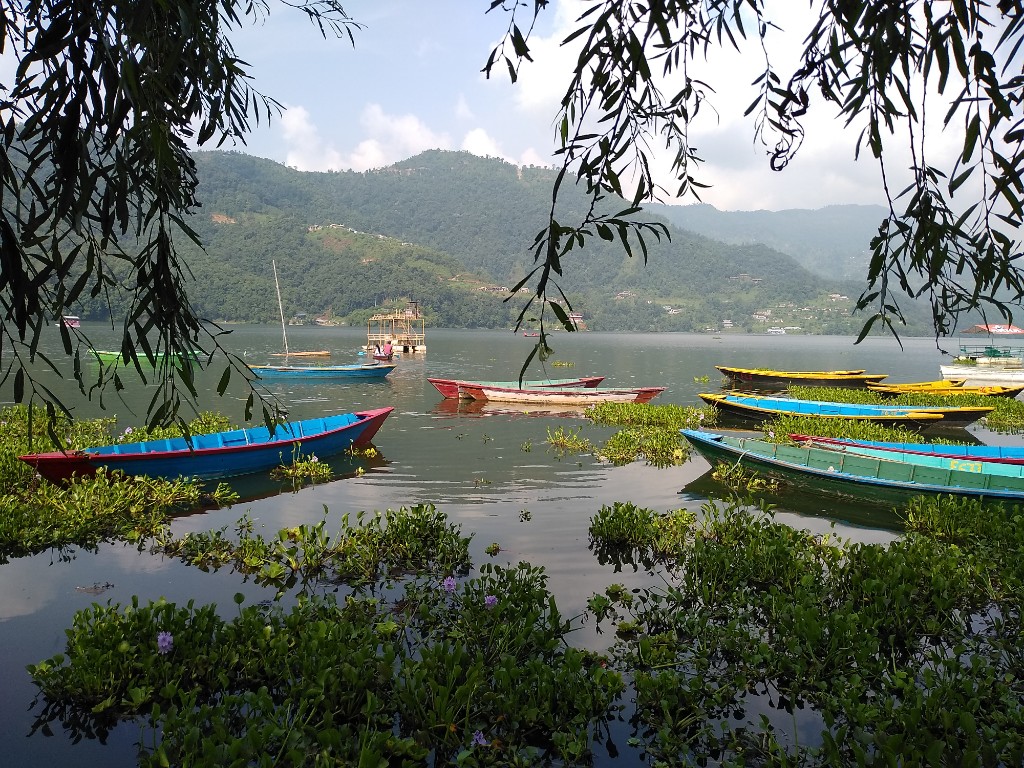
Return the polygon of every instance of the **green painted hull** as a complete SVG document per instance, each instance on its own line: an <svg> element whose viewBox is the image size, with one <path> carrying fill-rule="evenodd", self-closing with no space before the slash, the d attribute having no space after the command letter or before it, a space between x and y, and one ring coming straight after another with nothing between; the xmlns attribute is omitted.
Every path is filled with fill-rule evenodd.
<svg viewBox="0 0 1024 768"><path fill-rule="evenodd" d="M1024 478L930 466L820 449L774 443L692 430L683 430L682 435L713 465L722 462L737 464L785 480L840 495L881 502L901 501L919 495L951 495L997 500L1024 502Z"/></svg>

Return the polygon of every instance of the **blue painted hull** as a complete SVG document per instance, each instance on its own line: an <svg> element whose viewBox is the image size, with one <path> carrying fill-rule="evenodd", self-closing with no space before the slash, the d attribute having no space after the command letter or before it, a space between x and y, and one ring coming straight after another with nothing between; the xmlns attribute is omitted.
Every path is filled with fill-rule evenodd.
<svg viewBox="0 0 1024 768"><path fill-rule="evenodd" d="M279 424L272 435L265 426L194 436L191 449L183 437L106 446L65 453L57 452L25 455L18 458L31 465L44 477L54 482L64 481L74 475L91 475L101 468L130 475L172 479L182 477L211 480L263 471L291 462L299 456L324 458L343 452L352 446L368 443L393 409L389 407L373 410Z"/></svg>
<svg viewBox="0 0 1024 768"><path fill-rule="evenodd" d="M309 380L383 379L398 366L391 364L378 364L374 363L334 366L251 366L251 370L262 380L274 379Z"/></svg>
<svg viewBox="0 0 1024 768"><path fill-rule="evenodd" d="M930 426L953 427L964 427L992 412L995 407L969 407L934 405L873 405L737 394L703 393L699 397L724 412L757 423L782 415L822 417L820 418L865 420L889 426L904 426L920 428Z"/></svg>

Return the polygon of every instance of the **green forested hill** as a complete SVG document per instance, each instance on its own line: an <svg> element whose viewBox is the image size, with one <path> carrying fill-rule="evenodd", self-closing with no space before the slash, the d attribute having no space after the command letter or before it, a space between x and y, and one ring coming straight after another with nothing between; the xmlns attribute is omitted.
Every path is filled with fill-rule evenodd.
<svg viewBox="0 0 1024 768"><path fill-rule="evenodd" d="M235 152L197 152L202 207L192 223L206 245L206 252L182 246L195 281L190 294L202 316L225 321L272 322L278 317L271 262L276 259L286 314L329 315L359 324L377 307L413 298L426 310L428 324L455 327L509 327L526 299L494 289L515 285L533 266L530 245L546 219L554 171L541 168L520 168L500 160L460 152L430 151L384 169L367 172L309 173ZM762 245L731 245L673 227L672 241L651 242L649 263L625 257L620 248L594 237L564 263L566 276L561 285L590 328L600 330L720 330L727 320L737 329L756 331L771 325L798 326L807 332L855 332L864 319L848 315L860 286L812 274L790 257ZM569 195L558 215L572 221L586 200Z"/></svg>

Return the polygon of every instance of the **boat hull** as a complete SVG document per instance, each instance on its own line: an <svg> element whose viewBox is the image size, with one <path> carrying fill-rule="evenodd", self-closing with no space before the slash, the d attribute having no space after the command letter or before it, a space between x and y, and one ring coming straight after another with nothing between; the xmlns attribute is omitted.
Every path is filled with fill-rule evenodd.
<svg viewBox="0 0 1024 768"><path fill-rule="evenodd" d="M393 408L392 407L285 423L277 426L272 436L265 426L194 436L191 449L184 438L173 438L74 451L30 454L19 457L51 482L62 482L75 475L90 476L101 468L130 475L171 479L182 477L213 480L264 471L279 465L289 463L299 455L326 458L356 446L367 444L375 435Z"/></svg>
<svg viewBox="0 0 1024 768"><path fill-rule="evenodd" d="M981 386L992 385L1013 386L1024 385L1024 367L1012 367L997 365L978 365L974 366L950 365L948 366L940 366L940 371L944 379L966 379L966 386Z"/></svg>
<svg viewBox="0 0 1024 768"><path fill-rule="evenodd" d="M993 407L967 407L920 405L909 406L887 405L867 405L736 394L702 393L698 396L724 413L748 422L759 424L781 415L808 416L838 420L850 420L865 421L886 426L901 426L918 429L938 426L963 428L992 412Z"/></svg>
<svg viewBox="0 0 1024 768"><path fill-rule="evenodd" d="M905 394L923 394L941 396L974 395L989 397L1017 397L1024 389L1024 383L1015 386L999 385L989 385L967 386L955 383L945 386L937 384L932 386L917 388L898 385L868 385L868 390L886 396L897 396Z"/></svg>
<svg viewBox="0 0 1024 768"><path fill-rule="evenodd" d="M553 405L559 406L572 405L584 407L607 402L632 402L643 403L648 402L665 390L665 387L617 388L551 388L521 389L459 383L460 395L473 400L527 404L538 406Z"/></svg>
<svg viewBox="0 0 1024 768"><path fill-rule="evenodd" d="M918 454L928 456L936 456L953 459L1024 465L1024 446L958 445L950 445L938 443L920 443L856 440L845 438L816 437L794 434L789 437L798 443L811 442L828 445L843 446L849 445L901 453Z"/></svg>
<svg viewBox="0 0 1024 768"><path fill-rule="evenodd" d="M683 437L712 465L721 462L739 464L763 473L839 495L883 502L902 500L919 495L951 495L983 499L1024 501L1024 478L942 468L808 447L769 443L748 438L741 438L694 430L682 430Z"/></svg>
<svg viewBox="0 0 1024 768"><path fill-rule="evenodd" d="M869 383L877 383L886 378L888 374L866 374L864 369L824 371L790 371L763 369L748 369L720 365L715 367L731 381L744 387L759 387L774 389L783 389L793 385L833 387L846 387L863 388Z"/></svg>
<svg viewBox="0 0 1024 768"><path fill-rule="evenodd" d="M324 380L361 379L383 379L397 367L395 364L373 364L333 366L249 366L259 379Z"/></svg>
<svg viewBox="0 0 1024 768"><path fill-rule="evenodd" d="M470 381L456 379L428 378L427 380L446 398L469 398L468 394L460 395L459 384L480 385L513 388L519 388L519 381L494 381L490 382ZM595 388L604 380L604 376L592 376L590 377L522 381L523 388L529 389L548 388Z"/></svg>

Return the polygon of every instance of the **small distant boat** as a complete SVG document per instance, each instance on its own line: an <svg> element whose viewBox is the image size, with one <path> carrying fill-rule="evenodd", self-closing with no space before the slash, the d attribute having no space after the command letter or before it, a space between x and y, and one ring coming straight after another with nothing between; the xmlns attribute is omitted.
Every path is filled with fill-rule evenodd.
<svg viewBox="0 0 1024 768"><path fill-rule="evenodd" d="M538 406L551 405L576 405L585 407L590 405L608 402L632 402L643 403L648 402L666 389L665 387L613 388L586 387L564 388L523 388L464 383L459 382L459 396L482 401L533 404Z"/></svg>
<svg viewBox="0 0 1024 768"><path fill-rule="evenodd" d="M736 437L697 430L680 430L684 437L709 463L727 462L835 494L888 503L923 494L951 495L997 500L1024 501L1024 478L985 471L983 467L971 471L861 455L823 448L773 443L750 438Z"/></svg>
<svg viewBox="0 0 1024 768"><path fill-rule="evenodd" d="M523 332L523 336L526 337L539 337L541 333L537 332Z"/></svg>
<svg viewBox="0 0 1024 768"><path fill-rule="evenodd" d="M825 447L844 447L849 446L900 453L942 457L952 459L1024 465L1024 446L960 445L953 445L938 443L920 443L858 440L847 438L836 438L791 434L790 438L800 444L819 444Z"/></svg>
<svg viewBox="0 0 1024 768"><path fill-rule="evenodd" d="M393 351L391 354L377 353L373 353L372 357L374 360L386 362L391 362L394 357Z"/></svg>
<svg viewBox="0 0 1024 768"><path fill-rule="evenodd" d="M326 380L355 379L383 379L396 368L397 364L384 364L376 363L369 363L345 365L305 366L282 365L284 366L258 365L250 366L251 370L261 379Z"/></svg>
<svg viewBox="0 0 1024 768"><path fill-rule="evenodd" d="M331 356L331 352L328 350L314 350L310 351L301 351L279 352L268 353L273 357L283 357L287 358L292 357L302 358L317 357L327 357Z"/></svg>
<svg viewBox="0 0 1024 768"><path fill-rule="evenodd" d="M279 306L279 311L282 328L284 352L271 353L271 356L288 358L291 357L327 357L331 354L329 350L299 351L289 351L283 307L276 268L276 261L272 259L272 265L275 281L276 294Z"/></svg>
<svg viewBox="0 0 1024 768"><path fill-rule="evenodd" d="M717 369L731 381L744 386L759 386L767 388L784 388L793 385L832 387L864 387L869 383L876 383L887 377L887 374L866 374L864 369L843 370L797 371L752 368L744 368L716 365Z"/></svg>
<svg viewBox="0 0 1024 768"><path fill-rule="evenodd" d="M69 328L79 328L81 322L80 317L72 315L62 315L61 319L59 324L63 323L62 324Z"/></svg>
<svg viewBox="0 0 1024 768"><path fill-rule="evenodd" d="M127 363L121 352L105 350L91 350L91 354L95 359L104 364L115 364L122 365ZM155 353L155 362L159 362L169 356L165 352ZM139 361L143 363L149 363L149 360L145 353L140 350L138 357ZM174 354L169 357L176 358L181 356L180 354Z"/></svg>
<svg viewBox="0 0 1024 768"><path fill-rule="evenodd" d="M263 426L193 436L191 447L184 438L171 438L61 452L38 453L18 456L47 480L61 482L75 475L91 476L102 467L109 471L119 470L129 475L162 478L192 477L202 480L212 480L268 470L299 455L325 458L342 452L354 445L363 445L370 442L393 408L385 408L278 424L273 433Z"/></svg>
<svg viewBox="0 0 1024 768"><path fill-rule="evenodd" d="M782 415L807 416L844 420L860 420L890 426L904 426L918 429L936 425L941 421L941 427L965 427L992 412L994 407L967 407L932 405L870 405L739 394L701 393L700 398L727 414L757 423Z"/></svg>
<svg viewBox="0 0 1024 768"><path fill-rule="evenodd" d="M428 377L428 381L446 398L460 398L459 384L509 388L520 388L520 381L472 381L455 379L433 378ZM592 376L589 377L535 380L525 380L521 383L523 388L529 389L546 388L595 388L604 380L605 376ZM468 393L464 398L469 399Z"/></svg>

